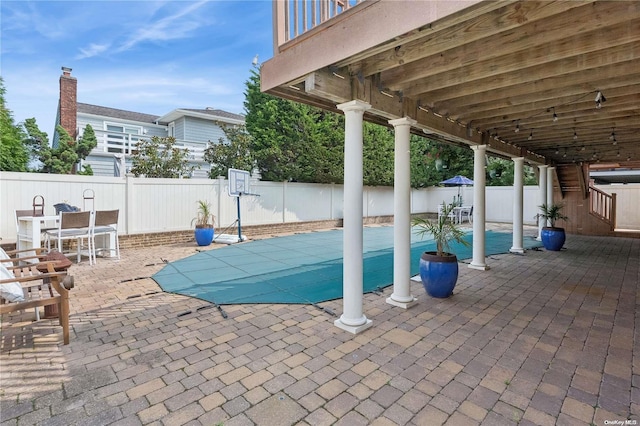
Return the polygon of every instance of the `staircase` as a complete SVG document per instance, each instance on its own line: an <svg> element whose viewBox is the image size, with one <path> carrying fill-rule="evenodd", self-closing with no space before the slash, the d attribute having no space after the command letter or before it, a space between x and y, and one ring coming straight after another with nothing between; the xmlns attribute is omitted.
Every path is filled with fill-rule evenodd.
<svg viewBox="0 0 640 426"><path fill-rule="evenodd" d="M585 207L588 205L588 210L589 216L597 218L599 222L606 224L610 232L614 231L616 223L616 195L606 193L594 187L589 184L589 170L588 165L567 164L556 166L556 175L560 190L563 199L568 199L570 204L576 203ZM571 213L580 215L576 209L578 206L569 206Z"/></svg>
<svg viewBox="0 0 640 426"><path fill-rule="evenodd" d="M588 197L588 165L566 164L564 165L558 165L556 168L556 173L562 198L564 198L567 192L580 192L584 200Z"/></svg>

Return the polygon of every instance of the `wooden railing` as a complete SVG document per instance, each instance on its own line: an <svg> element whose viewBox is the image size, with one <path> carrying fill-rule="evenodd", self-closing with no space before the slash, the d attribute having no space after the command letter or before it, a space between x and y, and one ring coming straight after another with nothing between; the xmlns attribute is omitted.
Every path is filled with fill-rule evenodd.
<svg viewBox="0 0 640 426"><path fill-rule="evenodd" d="M274 42L276 46L280 46L288 41L293 39L347 10L365 0L273 0L274 9L273 18Z"/></svg>
<svg viewBox="0 0 640 426"><path fill-rule="evenodd" d="M598 189L590 185L589 198L589 213L610 225L611 230L615 230L616 218L616 193L609 194Z"/></svg>

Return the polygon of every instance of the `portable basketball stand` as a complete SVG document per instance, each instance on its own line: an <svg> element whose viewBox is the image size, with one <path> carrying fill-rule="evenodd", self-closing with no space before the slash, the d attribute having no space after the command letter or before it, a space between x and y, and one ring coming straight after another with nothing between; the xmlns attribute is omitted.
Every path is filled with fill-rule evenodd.
<svg viewBox="0 0 640 426"><path fill-rule="evenodd" d="M229 169L228 174L229 183L228 192L230 197L236 197L237 211L237 216L236 220L218 235L214 237L213 242L223 244L232 244L241 242L247 240L246 236L242 235L241 220L241 214L240 201L242 196L261 196L258 194L248 192L249 186L249 179L250 175L248 171L233 169ZM235 226L237 223L238 234L236 235L224 233Z"/></svg>

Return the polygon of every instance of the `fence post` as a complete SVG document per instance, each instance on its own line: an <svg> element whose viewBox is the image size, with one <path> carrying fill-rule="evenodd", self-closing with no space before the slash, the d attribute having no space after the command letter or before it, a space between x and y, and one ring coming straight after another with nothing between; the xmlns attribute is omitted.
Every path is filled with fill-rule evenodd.
<svg viewBox="0 0 640 426"><path fill-rule="evenodd" d="M134 229L134 209L133 209L135 197L134 194L134 177L131 173L126 173L125 176L126 187L125 194L125 206L126 228L126 234L129 235L133 233Z"/></svg>
<svg viewBox="0 0 640 426"><path fill-rule="evenodd" d="M283 181L282 194L282 223L286 223L286 212L287 202L286 204L287 196L287 189L288 183L287 181Z"/></svg>
<svg viewBox="0 0 640 426"><path fill-rule="evenodd" d="M330 195L330 210L329 215L331 220L335 219L334 218L334 195L335 183L331 183L330 186L331 190Z"/></svg>
<svg viewBox="0 0 640 426"><path fill-rule="evenodd" d="M611 231L614 231L616 227L616 198L617 197L616 193L612 193L611 196L611 222L610 227L611 225Z"/></svg>
<svg viewBox="0 0 640 426"><path fill-rule="evenodd" d="M222 202L223 184L225 177L223 176L218 176L217 181L217 212L218 226L221 227L221 206Z"/></svg>

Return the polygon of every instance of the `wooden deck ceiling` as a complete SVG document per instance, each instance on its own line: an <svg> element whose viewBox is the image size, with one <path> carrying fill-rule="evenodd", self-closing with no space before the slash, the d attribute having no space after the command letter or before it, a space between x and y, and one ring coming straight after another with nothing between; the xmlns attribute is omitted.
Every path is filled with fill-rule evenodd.
<svg viewBox="0 0 640 426"><path fill-rule="evenodd" d="M419 121L414 133L426 132L431 138L466 145L487 144L491 152L508 157L523 156L532 164L611 163L619 168L640 167L640 1L398 1L366 0L292 40L275 47L275 56L261 66L262 91L289 99L336 111L335 105L358 98L373 105L365 115L366 120L387 125L389 119L407 116ZM276 15L282 1L274 3Z"/></svg>

